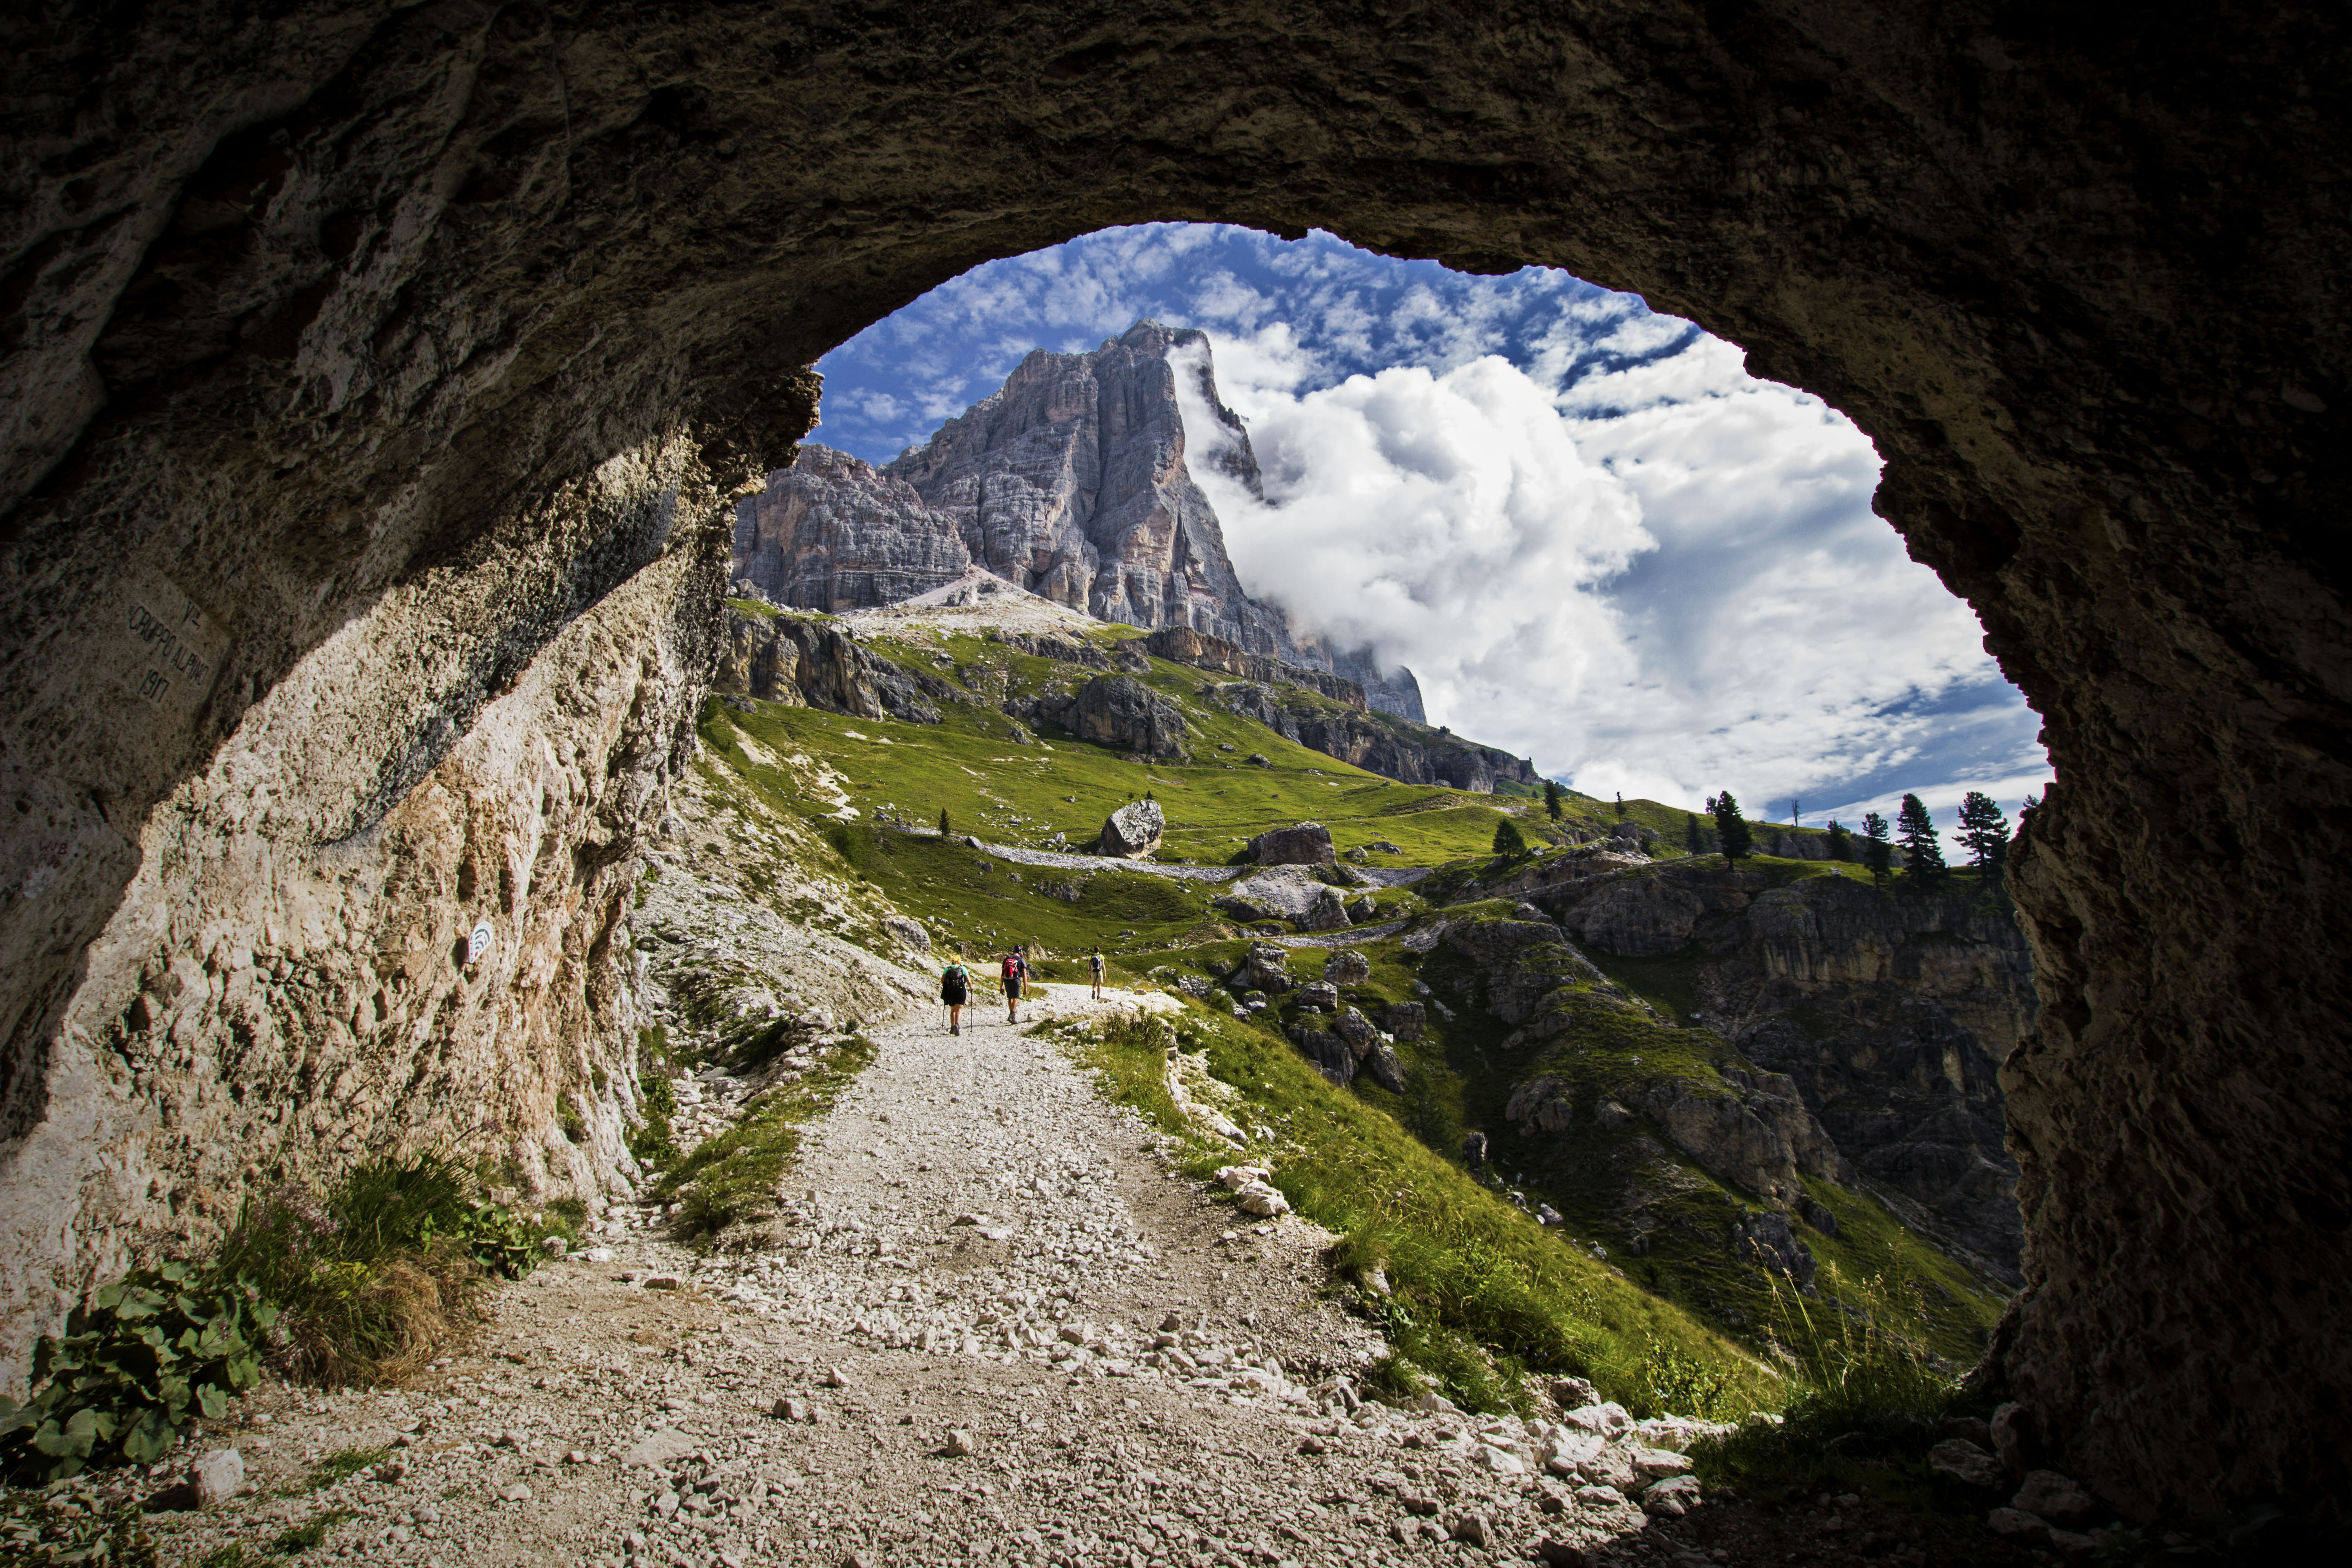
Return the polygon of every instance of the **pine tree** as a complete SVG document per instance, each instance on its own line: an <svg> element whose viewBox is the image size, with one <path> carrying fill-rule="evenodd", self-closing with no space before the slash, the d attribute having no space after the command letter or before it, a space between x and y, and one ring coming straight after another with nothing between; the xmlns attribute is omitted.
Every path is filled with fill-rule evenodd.
<svg viewBox="0 0 2352 1568"><path fill-rule="evenodd" d="M1969 849L1974 866L1981 872L1999 873L2005 865L2011 838L2009 823L1994 800L1979 792L1967 792L1959 808L1960 841Z"/></svg>
<svg viewBox="0 0 2352 1568"><path fill-rule="evenodd" d="M1876 812L1868 812L1863 819L1864 863L1876 883L1883 883L1892 871L1892 854L1889 841L1889 828L1886 820Z"/></svg>
<svg viewBox="0 0 2352 1568"><path fill-rule="evenodd" d="M1546 778L1544 799L1549 817L1555 822L1560 820L1562 816L1562 794L1557 780Z"/></svg>
<svg viewBox="0 0 2352 1568"><path fill-rule="evenodd" d="M1515 820L1507 816L1499 821L1493 841L1493 851L1496 856L1510 858L1524 855L1527 851L1527 846Z"/></svg>
<svg viewBox="0 0 2352 1568"><path fill-rule="evenodd" d="M1731 793L1726 789L1714 798L1713 810L1719 844L1727 864L1735 868L1737 860L1750 854L1753 843L1752 833L1740 815L1740 808Z"/></svg>
<svg viewBox="0 0 2352 1568"><path fill-rule="evenodd" d="M1905 850L1905 873L1919 883L1931 885L1939 880L1947 869L1938 835L1927 808L1916 795L1906 793L1902 798L1896 821L1896 839Z"/></svg>
<svg viewBox="0 0 2352 1568"><path fill-rule="evenodd" d="M1827 847L1830 858L1834 861L1851 863L1854 858L1851 833L1833 817L1827 825Z"/></svg>
<svg viewBox="0 0 2352 1568"><path fill-rule="evenodd" d="M939 830L941 837L952 837L950 815L947 809L942 806L939 819Z"/></svg>
<svg viewBox="0 0 2352 1568"><path fill-rule="evenodd" d="M1625 806L1622 792L1616 792L1615 800L1616 819L1620 821L1625 820L1626 815Z"/></svg>
<svg viewBox="0 0 2352 1568"><path fill-rule="evenodd" d="M1685 848L1693 858L1706 853L1706 839L1696 815L1686 813L1685 837Z"/></svg>

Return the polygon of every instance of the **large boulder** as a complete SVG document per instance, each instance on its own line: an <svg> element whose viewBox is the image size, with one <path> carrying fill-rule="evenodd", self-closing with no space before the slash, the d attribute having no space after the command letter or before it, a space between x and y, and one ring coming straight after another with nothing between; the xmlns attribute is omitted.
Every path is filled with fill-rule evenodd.
<svg viewBox="0 0 2352 1568"><path fill-rule="evenodd" d="M1246 920L1286 920L1304 931L1344 929L1351 924L1339 894L1301 866L1284 866L1272 868L1235 884L1231 892L1214 900L1216 907Z"/></svg>
<svg viewBox="0 0 2352 1568"><path fill-rule="evenodd" d="M1328 829L1318 822L1302 822L1285 827L1271 829L1252 838L1249 847L1251 858L1261 866L1336 864L1335 851Z"/></svg>
<svg viewBox="0 0 2352 1568"><path fill-rule="evenodd" d="M1234 991L1254 990L1277 994L1292 990L1296 983L1287 969L1288 952L1280 945L1269 942L1255 942L1251 946L1228 980L1228 986Z"/></svg>
<svg viewBox="0 0 2352 1568"><path fill-rule="evenodd" d="M1360 1063L1361 1071L1391 1092L1402 1093L1404 1089L1404 1079L1401 1063L1391 1046L1384 1041L1373 1045Z"/></svg>
<svg viewBox="0 0 2352 1568"><path fill-rule="evenodd" d="M1357 1057L1345 1039L1325 1028L1319 1017L1301 1019L1291 1030L1290 1038L1333 1086L1344 1087L1354 1079L1358 1066Z"/></svg>
<svg viewBox="0 0 2352 1568"><path fill-rule="evenodd" d="M1380 1019L1381 1026L1397 1039L1416 1042L1423 1037L1426 1026L1427 1006L1422 1002L1400 1002L1389 1005L1383 1011Z"/></svg>
<svg viewBox="0 0 2352 1568"><path fill-rule="evenodd" d="M1164 815L1156 801L1147 799L1129 803L1112 813L1105 821L1099 841L1100 854L1134 859L1150 854L1160 847L1165 824Z"/></svg>
<svg viewBox="0 0 2352 1568"><path fill-rule="evenodd" d="M1349 949L1334 950L1326 961L1324 978L1335 985L1341 986L1361 984L1370 978L1370 967L1368 958L1362 952Z"/></svg>
<svg viewBox="0 0 2352 1568"><path fill-rule="evenodd" d="M1675 1144L1710 1173L1782 1206L1802 1202L1801 1173L1834 1181L1851 1181L1853 1173L1787 1076L1727 1068L1718 1086L1676 1078L1659 1078L1642 1087L1637 1102L1660 1123Z"/></svg>
<svg viewBox="0 0 2352 1568"><path fill-rule="evenodd" d="M1185 721L1174 705L1145 684L1125 675L1093 677L1057 715L1064 727L1083 740L1127 751L1159 756L1179 753L1188 732Z"/></svg>

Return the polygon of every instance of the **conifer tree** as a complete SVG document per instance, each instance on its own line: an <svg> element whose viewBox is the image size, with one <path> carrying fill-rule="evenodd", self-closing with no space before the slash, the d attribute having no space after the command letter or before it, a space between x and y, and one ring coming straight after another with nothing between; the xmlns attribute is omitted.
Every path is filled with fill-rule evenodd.
<svg viewBox="0 0 2352 1568"><path fill-rule="evenodd" d="M1876 812L1867 812L1863 819L1864 863L1876 883L1883 883L1892 871L1892 856L1887 821Z"/></svg>
<svg viewBox="0 0 2352 1568"><path fill-rule="evenodd" d="M1854 858L1851 833L1833 817L1827 825L1828 853L1832 860L1851 864Z"/></svg>
<svg viewBox="0 0 2352 1568"><path fill-rule="evenodd" d="M1726 789L1714 798L1713 810L1718 841L1727 865L1736 868L1737 859L1749 856L1753 843L1752 833L1740 815L1740 808L1731 793Z"/></svg>
<svg viewBox="0 0 2352 1568"><path fill-rule="evenodd" d="M1706 853L1706 839L1696 815L1686 813L1685 845L1688 854L1694 857Z"/></svg>
<svg viewBox="0 0 2352 1568"><path fill-rule="evenodd" d="M1557 780L1547 778L1545 782L1544 802L1549 817L1555 822L1560 820L1562 814L1562 794Z"/></svg>
<svg viewBox="0 0 2352 1568"><path fill-rule="evenodd" d="M1938 835L1927 809L1916 795L1906 793L1902 798L1896 821L1896 838L1905 851L1905 873L1919 883L1931 885L1939 880L1947 869Z"/></svg>
<svg viewBox="0 0 2352 1568"><path fill-rule="evenodd" d="M1507 858L1519 857L1527 852L1527 845L1514 819L1506 816L1498 824L1493 841L1493 850L1496 855Z"/></svg>
<svg viewBox="0 0 2352 1568"><path fill-rule="evenodd" d="M1969 849L1974 866L1981 872L1999 873L2005 865L2010 841L2010 828L2007 819L1993 799L1979 792L1967 792L1959 807L1960 840Z"/></svg>
<svg viewBox="0 0 2352 1568"><path fill-rule="evenodd" d="M1615 797L1616 818L1620 821L1625 820L1626 816L1625 806L1622 792L1617 792Z"/></svg>
<svg viewBox="0 0 2352 1568"><path fill-rule="evenodd" d="M946 807L941 807L939 819L939 831L942 837L951 837L950 816Z"/></svg>

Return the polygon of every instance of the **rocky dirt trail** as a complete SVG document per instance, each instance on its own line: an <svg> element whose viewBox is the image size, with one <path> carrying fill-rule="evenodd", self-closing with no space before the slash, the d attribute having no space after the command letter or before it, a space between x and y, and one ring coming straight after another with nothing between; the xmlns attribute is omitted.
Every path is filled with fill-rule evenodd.
<svg viewBox="0 0 2352 1568"><path fill-rule="evenodd" d="M168 1552L194 1563L234 1541L254 1552L324 1520L310 1557L476 1567L562 1561L736 1568L747 1563L1331 1564L1413 1561L1580 1560L1711 1561L1664 1539L1630 1499L1681 1468L1687 1423L1632 1423L1611 1405L1531 1424L1360 1402L1349 1382L1381 1350L1377 1336L1318 1297L1329 1236L1288 1215L1255 1222L1168 1168L1160 1135L1103 1097L1054 1041L1026 1032L1038 1019L1101 1010L1080 987L1052 986L1016 1027L986 1005L953 1037L931 1012L876 1030L876 1060L809 1134L790 1184L798 1196L759 1250L706 1258L663 1238L658 1211L615 1211L589 1247L497 1293L482 1339L406 1389L327 1395L277 1389L250 1401L236 1437L252 1484L227 1506L161 1522ZM721 1117L740 1085L709 1078L699 1119ZM350 1477L304 1492L321 1462L340 1454ZM1122 993L1108 1005L1164 1006L1166 998Z"/></svg>

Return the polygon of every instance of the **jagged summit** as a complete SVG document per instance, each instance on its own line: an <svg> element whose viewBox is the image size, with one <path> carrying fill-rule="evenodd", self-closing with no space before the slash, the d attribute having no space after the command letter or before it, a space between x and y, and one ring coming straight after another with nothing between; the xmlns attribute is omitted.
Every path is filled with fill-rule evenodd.
<svg viewBox="0 0 2352 1568"><path fill-rule="evenodd" d="M1207 335L1146 319L1089 353L1030 353L998 389L880 468L825 447L805 447L796 467L772 474L765 491L739 503L731 576L750 578L781 603L838 613L891 604L953 584L976 566L1027 592L1097 619L1150 628L1187 627L1257 654L1359 681L1373 708L1425 722L1418 685L1408 669L1382 669L1369 648L1341 653L1295 631L1283 609L1247 594L1228 556L1220 518L1194 479L1177 377L1196 374L1201 403L1226 429L1209 460L1255 493L1261 482L1245 426L1218 397Z"/></svg>

